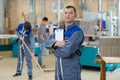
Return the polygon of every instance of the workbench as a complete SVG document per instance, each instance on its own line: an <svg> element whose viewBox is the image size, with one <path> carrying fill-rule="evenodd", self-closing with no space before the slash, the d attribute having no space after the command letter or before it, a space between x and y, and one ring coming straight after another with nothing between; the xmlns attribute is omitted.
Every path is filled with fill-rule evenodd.
<svg viewBox="0 0 120 80"><path fill-rule="evenodd" d="M82 51L81 49L82 55L78 58L80 58L80 61L82 66L95 67L100 68L101 66L98 62L97 65L95 61L97 60L98 61L102 59L101 57L96 57L96 55L100 52L98 50L100 49L98 47L90 46L85 46L87 47L82 47ZM106 63L105 66L105 70L108 71L113 71L116 67L120 67L120 64L111 65L111 63Z"/></svg>
<svg viewBox="0 0 120 80"><path fill-rule="evenodd" d="M107 77L106 72L106 64L110 64L114 65L115 63L115 68L113 69L120 68L120 37L100 37L100 42L99 51L100 51L97 55L96 57L99 58L101 58L101 60L97 60L95 61L96 63L101 65L100 68L100 80L106 80L106 75Z"/></svg>
<svg viewBox="0 0 120 80"><path fill-rule="evenodd" d="M0 40L4 40L3 39L6 41L9 39L13 38L17 38L17 35L13 34L0 34ZM7 44L3 44L5 43L1 44L0 43L0 48L1 46L0 51L8 50L11 50L11 45ZM0 56L0 59L3 59L3 56Z"/></svg>
<svg viewBox="0 0 120 80"><path fill-rule="evenodd" d="M5 41L8 40L9 44L6 44L4 43L0 45L1 49L0 47L0 51L3 51L12 50L12 57L17 57L18 53L18 46L17 35L15 34L0 34L0 39L5 39ZM35 55L39 55L40 51L39 45L38 44L36 40L36 37L35 39ZM2 56L1 55L1 57L2 57Z"/></svg>

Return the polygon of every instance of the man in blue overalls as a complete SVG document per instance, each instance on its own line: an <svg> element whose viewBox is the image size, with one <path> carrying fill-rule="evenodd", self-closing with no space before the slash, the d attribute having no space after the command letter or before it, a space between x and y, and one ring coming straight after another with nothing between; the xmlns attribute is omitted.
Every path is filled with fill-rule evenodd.
<svg viewBox="0 0 120 80"><path fill-rule="evenodd" d="M33 29L32 31L31 24L28 22L24 22L26 23L20 23L17 28L16 31L16 33L18 37L19 41L18 42L19 50L18 59L17 70L15 75L13 75L13 77L18 76L20 76L22 72L24 57L25 55L26 57L27 66L28 70L28 74L29 80L32 80L32 58L33 55L34 57L34 51L35 47L34 38ZM32 56L30 55L30 54L23 44L22 41L26 41L25 42L30 49L32 53L32 55Z"/></svg>
<svg viewBox="0 0 120 80"><path fill-rule="evenodd" d="M76 9L72 6L70 5L66 7L64 13L65 25L60 27L60 29L64 29L64 40L62 41L56 41L55 39L55 35L57 34L54 34L50 35L46 41L45 40L45 45L48 49L52 48L54 49L54 53L57 59L56 60L55 78L55 80L81 80L81 69L79 57L80 53L79 49L80 51L82 44L84 40L84 36L83 32L79 26L74 22L74 18L75 19L77 15L76 14Z"/></svg>

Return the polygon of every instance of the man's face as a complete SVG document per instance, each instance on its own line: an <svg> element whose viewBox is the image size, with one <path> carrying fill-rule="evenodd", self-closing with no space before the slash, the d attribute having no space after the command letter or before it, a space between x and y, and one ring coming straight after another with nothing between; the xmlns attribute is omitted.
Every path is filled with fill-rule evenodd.
<svg viewBox="0 0 120 80"><path fill-rule="evenodd" d="M43 24L46 25L48 21L43 21Z"/></svg>
<svg viewBox="0 0 120 80"><path fill-rule="evenodd" d="M65 21L66 23L70 23L74 22L75 17L76 19L76 14L73 9L74 8L65 8L64 15Z"/></svg>

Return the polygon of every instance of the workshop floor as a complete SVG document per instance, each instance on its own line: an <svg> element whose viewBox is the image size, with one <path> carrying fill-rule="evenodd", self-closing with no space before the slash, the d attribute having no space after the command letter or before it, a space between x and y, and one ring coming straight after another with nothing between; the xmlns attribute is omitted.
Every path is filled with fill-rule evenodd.
<svg viewBox="0 0 120 80"><path fill-rule="evenodd" d="M0 60L0 80L28 80L27 72L26 61L25 62L23 68L23 72L21 76L17 77L14 78L13 75L14 73L15 75L17 63L17 57L15 58L14 59L11 55L11 51L2 51L1 53L0 51L0 56L2 56L5 58L1 59ZM35 62L33 60L33 80L46 80L47 77L47 80L54 80L54 70L55 58L53 54L49 54L48 56L43 56L43 62L46 66L47 67L43 69L45 70L49 70L51 71L47 71L43 73L42 73L38 67L37 66ZM100 70L98 68L84 67L82 70L82 80L100 80ZM120 69L117 69L113 72L108 71L106 72L107 78L106 80L120 80ZM36 59L37 61L37 56Z"/></svg>

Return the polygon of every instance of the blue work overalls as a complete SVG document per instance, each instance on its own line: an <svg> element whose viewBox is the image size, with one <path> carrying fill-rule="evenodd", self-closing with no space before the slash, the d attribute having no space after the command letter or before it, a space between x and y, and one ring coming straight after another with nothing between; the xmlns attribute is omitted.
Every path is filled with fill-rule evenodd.
<svg viewBox="0 0 120 80"><path fill-rule="evenodd" d="M19 52L18 57L17 72L18 73L22 73L22 71L24 60L24 55L26 58L27 65L28 71L28 75L32 75L32 58L30 54L26 48L25 47L19 39L18 41L18 54ZM16 30L16 35L17 33L18 38L23 37L24 37L24 40L28 47L30 48L31 52L35 53L34 52L35 47L34 40L34 35L32 29L30 29L26 32L24 29L24 24L22 23L20 24L19 24Z"/></svg>
<svg viewBox="0 0 120 80"><path fill-rule="evenodd" d="M52 35L48 37L48 38L45 42L46 49L47 48L54 48L54 53L57 59L56 62L55 76L55 80L81 80L81 68L80 63L79 56L76 51L79 49L80 49L80 47L82 44L84 39L84 35L83 32L77 24L73 24L73 25L68 26L64 34L64 40L67 41L65 45L66 46L61 47L53 46L54 45L56 41L55 40L55 34ZM62 29L64 29L64 27L59 27Z"/></svg>

